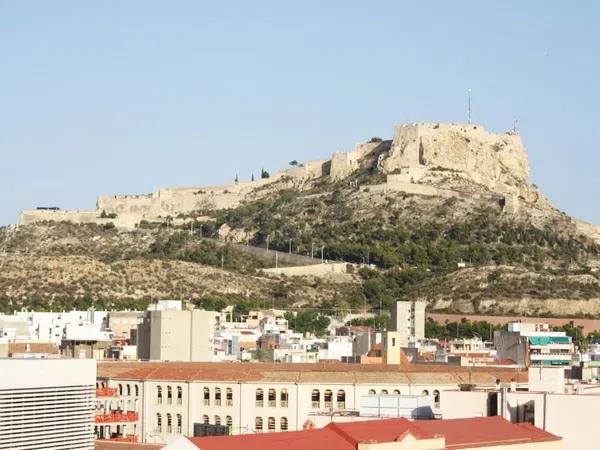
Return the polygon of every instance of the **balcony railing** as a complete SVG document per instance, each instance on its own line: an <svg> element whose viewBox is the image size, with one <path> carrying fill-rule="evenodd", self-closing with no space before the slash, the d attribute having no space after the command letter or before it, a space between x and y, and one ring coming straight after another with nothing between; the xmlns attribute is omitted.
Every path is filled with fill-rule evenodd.
<svg viewBox="0 0 600 450"><path fill-rule="evenodd" d="M271 407L276 407L276 400L269 400L268 402L268 406Z"/></svg>
<svg viewBox="0 0 600 450"><path fill-rule="evenodd" d="M96 397L112 397L117 396L117 392L118 392L117 388L111 388L105 387L107 388L97 388L96 391Z"/></svg>
<svg viewBox="0 0 600 450"><path fill-rule="evenodd" d="M288 407L288 401L286 400L281 400L280 403L281 407L286 408Z"/></svg>
<svg viewBox="0 0 600 450"><path fill-rule="evenodd" d="M233 406L233 400L231 399L227 399L226 402L226 406Z"/></svg>
<svg viewBox="0 0 600 450"><path fill-rule="evenodd" d="M119 413L97 414L95 419L96 423L100 423L123 422L133 422L138 421L138 412L133 412Z"/></svg>

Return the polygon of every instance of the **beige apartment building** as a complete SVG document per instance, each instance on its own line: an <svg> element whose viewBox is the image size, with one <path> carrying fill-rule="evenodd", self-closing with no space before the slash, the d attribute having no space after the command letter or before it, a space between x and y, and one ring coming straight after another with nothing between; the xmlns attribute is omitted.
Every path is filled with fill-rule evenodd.
<svg viewBox="0 0 600 450"><path fill-rule="evenodd" d="M121 410L138 412L137 422L128 425L128 433L134 433L141 442L171 442L181 435L192 436L194 423L201 423L230 426L233 434L238 434L300 430L316 414L335 414L343 411L358 410L361 396L380 394L399 395L429 395L434 397L439 408L444 401L444 392L458 389L460 385L470 381L485 386L495 386L497 379L507 383L515 374L514 370L508 371L500 369L471 369L471 373L461 367L419 366L400 366L344 364L183 363L162 362L100 362L99 366L98 383L99 388L113 388L118 394L114 403Z"/></svg>
<svg viewBox="0 0 600 450"><path fill-rule="evenodd" d="M197 310L164 309L146 311L142 320L138 327L137 338L137 349L138 359L145 360L180 361L212 361L214 357L213 341L219 314L211 311Z"/></svg>

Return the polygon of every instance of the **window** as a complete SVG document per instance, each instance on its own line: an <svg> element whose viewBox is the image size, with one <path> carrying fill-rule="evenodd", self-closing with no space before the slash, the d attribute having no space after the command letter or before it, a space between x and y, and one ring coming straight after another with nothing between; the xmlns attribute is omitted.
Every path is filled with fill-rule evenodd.
<svg viewBox="0 0 600 450"><path fill-rule="evenodd" d="M440 391L438 390L434 390L433 393L435 406L439 408L440 404Z"/></svg>
<svg viewBox="0 0 600 450"><path fill-rule="evenodd" d="M162 432L162 417L160 413L157 413L156 416L156 432Z"/></svg>
<svg viewBox="0 0 600 450"><path fill-rule="evenodd" d="M181 405L182 403L182 388L183 387L179 386L177 388L177 404Z"/></svg>
<svg viewBox="0 0 600 450"><path fill-rule="evenodd" d="M280 406L283 407L288 407L288 395L287 388L286 390L285 388L281 390L280 395Z"/></svg>
<svg viewBox="0 0 600 450"><path fill-rule="evenodd" d="M157 397L157 402L158 404L162 404L162 388L159 384L156 389Z"/></svg>
<svg viewBox="0 0 600 450"><path fill-rule="evenodd" d="M345 392L344 390L338 390L337 395L337 408L340 409L345 409L345 403L346 399Z"/></svg>
<svg viewBox="0 0 600 450"><path fill-rule="evenodd" d="M226 426L231 427L232 427L232 417L230 416L226 416Z"/></svg>
<svg viewBox="0 0 600 450"><path fill-rule="evenodd" d="M324 398L325 408L332 408L332 401L333 395L331 390L328 389L324 391Z"/></svg>
<svg viewBox="0 0 600 450"><path fill-rule="evenodd" d="M229 406L233 406L233 393L232 388L227 388L226 391L226 405Z"/></svg>
<svg viewBox="0 0 600 450"><path fill-rule="evenodd" d="M319 408L320 406L320 391L316 389L315 388L312 392L311 396L312 408Z"/></svg>
<svg viewBox="0 0 600 450"><path fill-rule="evenodd" d="M275 407L276 405L276 390L274 389L269 389L268 392L268 406L271 407Z"/></svg>
<svg viewBox="0 0 600 450"><path fill-rule="evenodd" d="M393 392L394 395L401 395L401 391L397 389L396 388Z"/></svg>
<svg viewBox="0 0 600 450"><path fill-rule="evenodd" d="M208 387L204 387L203 392L203 404L206 406L210 405L210 391Z"/></svg>
<svg viewBox="0 0 600 450"><path fill-rule="evenodd" d="M263 391L261 388L257 388L259 389L256 389L256 407L263 407L264 403L264 398Z"/></svg>
<svg viewBox="0 0 600 450"><path fill-rule="evenodd" d="M276 422L274 417L269 417L268 420L268 431L275 431L276 427Z"/></svg>
<svg viewBox="0 0 600 450"><path fill-rule="evenodd" d="M370 390L369 390L368 394L371 395L376 395L376 391L372 389Z"/></svg>
<svg viewBox="0 0 600 450"><path fill-rule="evenodd" d="M388 395L388 390L384 389L382 390L381 391L381 395Z"/></svg>
<svg viewBox="0 0 600 450"><path fill-rule="evenodd" d="M209 424L209 416L207 415L203 415L203 420L202 418L203 424Z"/></svg>
<svg viewBox="0 0 600 450"><path fill-rule="evenodd" d="M220 416L216 415L215 414L214 420L214 424L217 425L221 425L221 420Z"/></svg>
<svg viewBox="0 0 600 450"><path fill-rule="evenodd" d="M423 390L422 393L423 396L428 396L429 394L428 390Z"/></svg>
<svg viewBox="0 0 600 450"><path fill-rule="evenodd" d="M280 430L283 431L287 431L288 429L288 419L285 417L281 417L280 422Z"/></svg>
<svg viewBox="0 0 600 450"><path fill-rule="evenodd" d="M119 396L122 396L123 394L123 386L122 384L118 384L118 392Z"/></svg>
<svg viewBox="0 0 600 450"><path fill-rule="evenodd" d="M131 386L132 385L128 384L126 386L126 394L127 396L131 396Z"/></svg>
<svg viewBox="0 0 600 450"><path fill-rule="evenodd" d="M262 432L263 428L263 422L262 417L256 417L255 420L255 431L258 432Z"/></svg>
<svg viewBox="0 0 600 450"><path fill-rule="evenodd" d="M177 422L176 427L177 425L176 433L181 434L182 432L182 416L181 414L177 414L176 417Z"/></svg>
<svg viewBox="0 0 600 450"><path fill-rule="evenodd" d="M173 395L172 394L172 388L171 386L167 386L167 404L172 404Z"/></svg>
<svg viewBox="0 0 600 450"><path fill-rule="evenodd" d="M396 339L394 338L392 338L392 347L395 347L396 345Z"/></svg>
<svg viewBox="0 0 600 450"><path fill-rule="evenodd" d="M220 406L221 404L221 389L219 388L215 388L214 392L215 404L216 406Z"/></svg>
<svg viewBox="0 0 600 450"><path fill-rule="evenodd" d="M136 384L134 387L135 396L138 397L139 397L139 385Z"/></svg>
<svg viewBox="0 0 600 450"><path fill-rule="evenodd" d="M168 413L166 414L167 422L167 433L171 433L172 431L172 417L170 413Z"/></svg>

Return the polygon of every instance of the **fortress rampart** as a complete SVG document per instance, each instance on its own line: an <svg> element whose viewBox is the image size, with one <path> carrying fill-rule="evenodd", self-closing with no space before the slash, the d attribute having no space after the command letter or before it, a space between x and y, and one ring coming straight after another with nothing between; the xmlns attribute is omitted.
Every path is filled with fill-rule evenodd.
<svg viewBox="0 0 600 450"><path fill-rule="evenodd" d="M105 195L97 198L97 211L50 211L44 210L22 211L20 224L49 220L82 223L113 223L122 228L134 228L141 220L162 221L169 217L184 220L183 216L192 212L207 214L211 211L238 207L242 202L258 199L282 188L295 188L301 190L313 180L328 176L333 181L343 180L363 167L374 169L387 176L387 181L380 185L361 186L362 192L404 192L417 195L449 197L468 195L461 191L461 184L473 183L481 187L473 189L495 201L501 198L506 212L518 212L526 203L533 213L543 214L544 207L552 205L529 182L529 163L520 136L512 132L501 134L489 133L479 124L416 123L395 126L393 141L359 143L351 151L334 153L330 159L313 160L278 172L269 178L238 182L218 186L166 187L149 194L135 195ZM600 229L584 224L578 226L584 232L600 237ZM117 215L115 219L100 218L101 213Z"/></svg>

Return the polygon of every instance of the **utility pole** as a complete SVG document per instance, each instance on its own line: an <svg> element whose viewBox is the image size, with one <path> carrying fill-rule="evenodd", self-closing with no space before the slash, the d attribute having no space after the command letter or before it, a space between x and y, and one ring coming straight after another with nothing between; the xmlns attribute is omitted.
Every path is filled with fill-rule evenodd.
<svg viewBox="0 0 600 450"><path fill-rule="evenodd" d="M468 123L471 124L471 89L468 89Z"/></svg>
<svg viewBox="0 0 600 450"><path fill-rule="evenodd" d="M314 259L314 244L315 243L311 242L311 259Z"/></svg>
<svg viewBox="0 0 600 450"><path fill-rule="evenodd" d="M221 257L221 269L225 268L224 267L224 255L222 252Z"/></svg>
<svg viewBox="0 0 600 450"><path fill-rule="evenodd" d="M266 239L266 249L268 253L269 250L269 236L267 236Z"/></svg>
<svg viewBox="0 0 600 450"><path fill-rule="evenodd" d="M321 249L321 264L325 263L324 262L324 246L322 246Z"/></svg>
<svg viewBox="0 0 600 450"><path fill-rule="evenodd" d="M289 254L293 253L292 252L292 240L290 237L289 242Z"/></svg>
<svg viewBox="0 0 600 450"><path fill-rule="evenodd" d="M278 251L275 251L275 268L278 268Z"/></svg>

